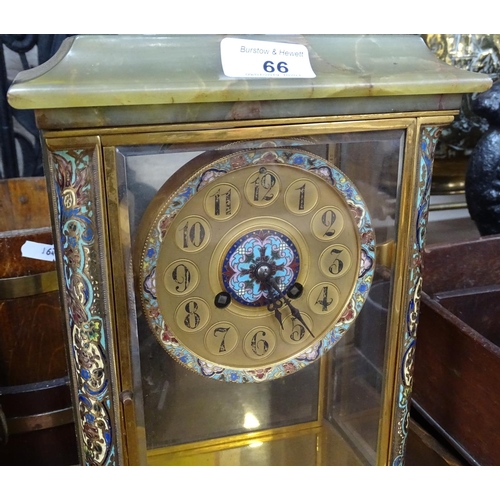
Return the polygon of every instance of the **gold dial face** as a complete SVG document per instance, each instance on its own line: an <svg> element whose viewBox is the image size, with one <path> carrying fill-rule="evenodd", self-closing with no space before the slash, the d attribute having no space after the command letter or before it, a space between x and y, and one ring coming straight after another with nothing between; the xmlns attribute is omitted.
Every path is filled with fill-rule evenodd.
<svg viewBox="0 0 500 500"><path fill-rule="evenodd" d="M144 222L148 233L142 248L139 276L142 304L152 330L160 342L175 359L205 376L241 382L279 377L298 370L328 350L354 320L368 292L373 270L373 234L366 209L356 189L343 174L323 159L301 150L268 149L250 151L224 156L205 165L198 166L178 185L159 190L164 203L154 203L156 214L147 213Z"/></svg>

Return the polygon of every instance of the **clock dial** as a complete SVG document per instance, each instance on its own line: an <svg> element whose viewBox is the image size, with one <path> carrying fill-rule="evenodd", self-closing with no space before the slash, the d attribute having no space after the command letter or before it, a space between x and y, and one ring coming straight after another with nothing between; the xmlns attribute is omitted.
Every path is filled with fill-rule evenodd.
<svg viewBox="0 0 500 500"><path fill-rule="evenodd" d="M205 376L239 382L276 378L297 371L331 348L355 319L367 295L373 274L374 236L367 210L354 185L334 166L321 158L299 149L268 148L223 155L204 164L202 157L184 167L188 175L176 184L168 183L162 188L146 213L142 224L145 237L141 243L138 278L143 309L152 331L163 347L179 362Z"/></svg>

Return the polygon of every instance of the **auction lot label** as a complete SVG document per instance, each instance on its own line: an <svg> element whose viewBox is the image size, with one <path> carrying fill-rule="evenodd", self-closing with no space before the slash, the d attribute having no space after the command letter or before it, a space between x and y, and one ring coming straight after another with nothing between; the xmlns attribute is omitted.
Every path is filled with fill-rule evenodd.
<svg viewBox="0 0 500 500"><path fill-rule="evenodd" d="M26 241L21 248L21 253L22 257L41 260L48 261L55 261L55 256L54 245L47 244L29 241Z"/></svg>
<svg viewBox="0 0 500 500"><path fill-rule="evenodd" d="M234 38L226 38L221 41L221 56L223 71L226 76L240 78L315 78L316 76L311 67L308 50L305 45Z"/></svg>

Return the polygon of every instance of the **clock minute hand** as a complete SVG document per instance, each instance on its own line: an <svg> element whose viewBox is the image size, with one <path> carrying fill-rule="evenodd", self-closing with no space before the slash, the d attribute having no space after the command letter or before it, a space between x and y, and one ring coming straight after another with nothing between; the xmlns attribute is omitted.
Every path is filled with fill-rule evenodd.
<svg viewBox="0 0 500 500"><path fill-rule="evenodd" d="M293 317L302 323L302 324L307 330L314 339L315 337L314 335L303 319L301 314L299 310L294 306L292 304L286 295L282 294L277 283L274 278L269 278L269 282L274 289L278 292L278 297L283 299L290 310Z"/></svg>
<svg viewBox="0 0 500 500"><path fill-rule="evenodd" d="M282 329L285 329L282 321L282 315L279 309L282 307L282 303L278 297L275 301L274 296L274 291L270 283L268 282L266 283L268 291L268 298L269 302L268 303L267 308L270 312L274 312L275 317L279 322Z"/></svg>

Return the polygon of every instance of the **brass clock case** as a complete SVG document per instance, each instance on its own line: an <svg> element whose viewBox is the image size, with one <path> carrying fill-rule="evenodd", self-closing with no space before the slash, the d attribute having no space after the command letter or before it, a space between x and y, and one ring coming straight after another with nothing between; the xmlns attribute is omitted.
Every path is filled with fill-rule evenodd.
<svg viewBox="0 0 500 500"><path fill-rule="evenodd" d="M318 156L296 148L266 148L202 155L186 165L160 189L141 222L138 257L138 284L143 311L153 333L162 346L180 363L206 377L237 382L259 381L277 378L297 371L316 359L333 346L352 323L361 309L371 284L374 264L374 235L366 207L355 187L337 167Z"/></svg>

